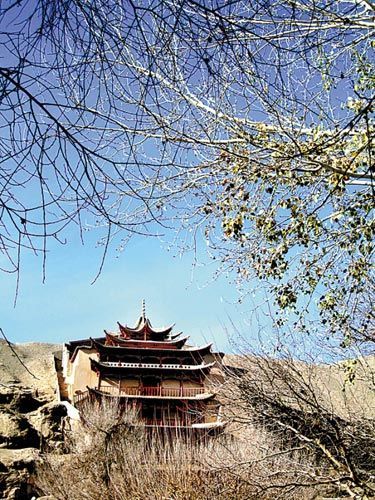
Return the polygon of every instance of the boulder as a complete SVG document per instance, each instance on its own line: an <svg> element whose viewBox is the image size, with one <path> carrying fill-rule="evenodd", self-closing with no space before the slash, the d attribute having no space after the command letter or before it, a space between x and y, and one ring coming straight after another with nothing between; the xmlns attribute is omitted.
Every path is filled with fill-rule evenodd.
<svg viewBox="0 0 375 500"><path fill-rule="evenodd" d="M36 411L28 414L28 418L34 428L37 432L40 438L40 443L43 450L45 451L52 447L55 448L63 443L64 420L67 414L66 405L56 402L52 402L41 407Z"/></svg>
<svg viewBox="0 0 375 500"><path fill-rule="evenodd" d="M17 449L13 450L7 449L0 449L0 498L8 500L23 500L38 496L39 492L35 487L32 479L32 475L35 469L36 462L39 456L39 451L33 448L28 448L24 449Z"/></svg>
<svg viewBox="0 0 375 500"><path fill-rule="evenodd" d="M0 413L0 447L15 448L28 448L33 447L38 448L40 444L40 439L37 432L26 417L7 408L3 407Z"/></svg>
<svg viewBox="0 0 375 500"><path fill-rule="evenodd" d="M0 498L10 500L28 500L39 498L43 493L34 485L36 465L40 455L40 449L52 448L55 450L62 446L62 430L64 418L66 414L66 408L58 403L51 403L56 397L57 378L53 353L59 346L51 344L32 343L26 344L10 344L0 339L0 494Z"/></svg>
<svg viewBox="0 0 375 500"><path fill-rule="evenodd" d="M40 407L48 402L48 399L39 396L38 390L12 385L8 386L0 386L0 407L5 406L19 413L28 413L36 410Z"/></svg>
<svg viewBox="0 0 375 500"><path fill-rule="evenodd" d="M13 385L0 386L0 498L8 500L26 500L39 497L42 493L35 487L34 482L36 463L41 449L47 450L63 448L63 423L67 412L66 405L55 402L49 402L50 398L45 399L39 395L37 390Z"/></svg>

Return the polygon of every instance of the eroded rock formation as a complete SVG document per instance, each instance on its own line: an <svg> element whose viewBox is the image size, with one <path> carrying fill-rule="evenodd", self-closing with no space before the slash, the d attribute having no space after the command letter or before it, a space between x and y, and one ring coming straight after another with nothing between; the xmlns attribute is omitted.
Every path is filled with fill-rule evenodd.
<svg viewBox="0 0 375 500"><path fill-rule="evenodd" d="M0 498L8 500L30 500L38 497L42 494L35 486L33 476L37 462L41 453L50 449L62 448L63 439L62 430L64 418L66 414L66 407L57 401L57 384L53 352L60 347L52 344L15 344L9 345L4 342L0 342Z"/></svg>

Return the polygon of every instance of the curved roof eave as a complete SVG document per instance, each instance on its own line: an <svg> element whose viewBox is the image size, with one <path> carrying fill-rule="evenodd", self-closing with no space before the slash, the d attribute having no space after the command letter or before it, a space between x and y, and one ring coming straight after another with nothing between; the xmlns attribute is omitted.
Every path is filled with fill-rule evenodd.
<svg viewBox="0 0 375 500"><path fill-rule="evenodd" d="M190 353L202 353L205 351L211 352L212 342L202 346L195 346L189 347L183 346L181 349L160 347L161 348L156 347L144 346L142 347L127 345L126 346L127 342L135 342L131 340L122 339L118 339L120 345L106 345L95 340L96 339L92 339L92 346L96 346L100 350L107 349L115 351L122 348L132 350L132 349L143 352L147 351L151 354L156 351L160 351L162 353L166 353L175 355L179 355L177 353L187 354ZM164 346L169 344L173 345L178 342L185 342L188 338L187 336L182 338L177 341L166 341L162 342L152 341L139 341L143 343L148 342L152 344L156 344L160 343L160 346Z"/></svg>
<svg viewBox="0 0 375 500"><path fill-rule="evenodd" d="M158 328L154 328L151 324L150 320L141 316L135 326L136 327L130 327L126 325L122 325L120 322L116 322L119 326L121 332L123 331L129 334L136 333L141 333L145 331L150 333L167 335L173 330L174 324L167 327Z"/></svg>
<svg viewBox="0 0 375 500"><path fill-rule="evenodd" d="M207 343L207 344L200 346L194 346L190 347L184 346L183 351L188 351L193 352L207 350L207 349L210 350L213 344L211 343Z"/></svg>
<svg viewBox="0 0 375 500"><path fill-rule="evenodd" d="M97 361L91 358L90 361L92 369L97 370L103 369L109 371L117 371L127 369L145 370L170 371L174 370L181 371L193 372L198 371L206 371L212 368L217 362L213 362L199 365L183 365L181 366L164 364L160 366L151 366L154 364L146 363L115 363L107 364L107 362L103 362Z"/></svg>
<svg viewBox="0 0 375 500"><path fill-rule="evenodd" d="M77 345L74 349L73 354L70 356L69 361L73 363L78 353L81 349L90 349L88 350L94 349L92 341L96 340L91 338L87 339L92 342L89 344L85 344ZM99 339L104 340L104 338L101 338ZM100 343L96 341L99 345Z"/></svg>
<svg viewBox="0 0 375 500"><path fill-rule="evenodd" d="M127 339L108 332L104 330L106 334L110 339L112 341L118 342L120 344L126 345L126 343L131 342L149 342L152 344L169 345L167 344L174 345L184 343L188 340L189 336L182 337L178 339L179 338L165 340L163 341L147 340Z"/></svg>

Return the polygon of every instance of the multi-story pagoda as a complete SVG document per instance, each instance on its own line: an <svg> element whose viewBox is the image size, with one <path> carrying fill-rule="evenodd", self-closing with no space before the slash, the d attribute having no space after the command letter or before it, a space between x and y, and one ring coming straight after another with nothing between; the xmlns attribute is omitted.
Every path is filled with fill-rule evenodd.
<svg viewBox="0 0 375 500"><path fill-rule="evenodd" d="M219 406L215 399L212 381L212 369L221 355L212 351L212 344L196 347L187 345L187 337L181 334L171 335L173 326L157 329L152 326L143 309L142 314L134 328L118 324L120 330L116 333L105 332L105 337L69 342L65 347L65 355L63 361L63 373L67 386L69 399L76 404L88 397L100 400L104 398L135 407L146 426L152 427L194 429L220 429L223 425L218 415Z"/></svg>

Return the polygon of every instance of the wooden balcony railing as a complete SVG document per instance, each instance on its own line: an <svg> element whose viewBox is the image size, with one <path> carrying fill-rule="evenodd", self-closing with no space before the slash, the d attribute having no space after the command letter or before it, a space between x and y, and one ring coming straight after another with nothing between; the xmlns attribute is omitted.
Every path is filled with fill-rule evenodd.
<svg viewBox="0 0 375 500"><path fill-rule="evenodd" d="M106 387L100 389L100 393L116 396L130 396L134 395L139 396L176 397L192 397L205 393L205 388L184 388L180 389L157 387L147 387L143 388L133 387L129 387L119 393L118 388L114 386ZM190 427L195 424L220 424L220 418L218 415L197 413L196 415L172 416L168 414L161 418L140 418L144 425L151 427L169 427L174 428L183 427ZM89 391L80 391L74 395L73 402L76 404L84 401L89 395Z"/></svg>
<svg viewBox="0 0 375 500"><path fill-rule="evenodd" d="M79 403L80 402L88 398L89 394L87 390L83 391L80 391L76 393L73 397L73 404Z"/></svg>
<svg viewBox="0 0 375 500"><path fill-rule="evenodd" d="M156 386L158 387L123 387L120 389L115 386L106 386L100 388L100 392L116 396L121 396L156 397L175 398L194 397L209 392L204 387L194 388L172 388Z"/></svg>
<svg viewBox="0 0 375 500"><path fill-rule="evenodd" d="M184 420L177 418L165 418L161 419L144 419L143 421L146 426L167 427L189 427L192 425L192 421Z"/></svg>

